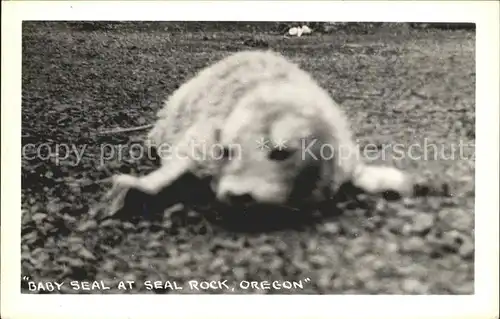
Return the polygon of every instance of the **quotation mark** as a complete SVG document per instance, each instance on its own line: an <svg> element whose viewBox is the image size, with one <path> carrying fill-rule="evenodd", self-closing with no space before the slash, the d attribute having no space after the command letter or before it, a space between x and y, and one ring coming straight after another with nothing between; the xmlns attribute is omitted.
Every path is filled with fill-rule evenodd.
<svg viewBox="0 0 500 319"><path fill-rule="evenodd" d="M304 281L306 282L310 282L311 281L310 278L305 278Z"/></svg>
<svg viewBox="0 0 500 319"><path fill-rule="evenodd" d="M30 278L29 276L24 276L23 275L22 280L28 281Z"/></svg>

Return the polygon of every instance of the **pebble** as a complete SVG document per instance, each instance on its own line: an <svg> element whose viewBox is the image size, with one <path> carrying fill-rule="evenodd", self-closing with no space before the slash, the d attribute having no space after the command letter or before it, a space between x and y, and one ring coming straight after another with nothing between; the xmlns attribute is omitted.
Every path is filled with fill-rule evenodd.
<svg viewBox="0 0 500 319"><path fill-rule="evenodd" d="M100 227L113 227L118 225L120 223L117 220L109 219L108 220L104 220L104 221L100 223Z"/></svg>
<svg viewBox="0 0 500 319"><path fill-rule="evenodd" d="M114 273L116 269L117 265L116 261L112 260L107 260L101 265L101 269L102 269L106 272L110 273Z"/></svg>
<svg viewBox="0 0 500 319"><path fill-rule="evenodd" d="M327 222L329 223L325 223L323 228L324 228L325 233L333 234L334 235L339 234L340 230L340 228L338 224L334 222Z"/></svg>
<svg viewBox="0 0 500 319"><path fill-rule="evenodd" d="M369 238L364 236L361 236L357 238L350 241L350 251L353 255L358 256L362 256L369 252L372 246L372 242Z"/></svg>
<svg viewBox="0 0 500 319"><path fill-rule="evenodd" d="M184 266L190 262L191 258L190 254L188 253L183 253L179 255L171 257L166 261L166 264L172 267L174 267L176 268L180 266Z"/></svg>
<svg viewBox="0 0 500 319"><path fill-rule="evenodd" d="M282 268L283 264L283 260L282 259L278 257L274 257L269 263L269 264L268 268L272 270L277 270L281 268Z"/></svg>
<svg viewBox="0 0 500 319"><path fill-rule="evenodd" d="M97 228L97 224L95 220L88 220L80 225L77 230L81 232L84 232L93 229Z"/></svg>
<svg viewBox="0 0 500 319"><path fill-rule="evenodd" d="M66 213L62 217L63 220L69 223L73 223L77 221L78 220L74 217Z"/></svg>
<svg viewBox="0 0 500 319"><path fill-rule="evenodd" d="M81 259L77 258L72 258L65 256L63 256L57 261L67 263L68 265L68 266L76 268L84 267L85 265L85 264Z"/></svg>
<svg viewBox="0 0 500 319"><path fill-rule="evenodd" d="M47 216L47 214L41 213L37 213L32 216L32 220L36 222L40 222L44 220Z"/></svg>
<svg viewBox="0 0 500 319"><path fill-rule="evenodd" d="M475 249L474 244L472 241L468 240L459 248L459 252L460 256L467 259L472 258L474 257L474 253Z"/></svg>
<svg viewBox="0 0 500 319"><path fill-rule="evenodd" d="M462 210L456 209L443 209L438 214L439 218L448 226L453 229L464 231L470 231L473 227L473 212L466 212Z"/></svg>
<svg viewBox="0 0 500 319"><path fill-rule="evenodd" d="M82 243L84 242L82 237L76 236L69 236L66 242L68 243L68 247L71 249L72 246L76 246L84 244Z"/></svg>
<svg viewBox="0 0 500 319"><path fill-rule="evenodd" d="M416 204L416 200L412 198L403 198L402 201L403 205L407 208L411 208L415 206ZM405 209L405 211L406 211L415 212L409 209Z"/></svg>
<svg viewBox="0 0 500 319"><path fill-rule="evenodd" d="M149 249L153 249L158 248L163 246L165 245L156 240L152 240L154 241L150 241L147 245L146 248Z"/></svg>
<svg viewBox="0 0 500 319"><path fill-rule="evenodd" d="M325 269L320 272L317 279L317 285L321 288L326 290L327 289L331 289L332 286L334 286L334 275L335 275L334 271L329 269Z"/></svg>
<svg viewBox="0 0 500 319"><path fill-rule="evenodd" d="M390 231L395 234L400 234L402 231L404 225L404 221L402 219L398 218L392 218L387 221L387 226Z"/></svg>
<svg viewBox="0 0 500 319"><path fill-rule="evenodd" d="M362 282L368 282L374 278L374 274L373 270L367 269L362 269L358 271L357 275L357 279L361 281Z"/></svg>
<svg viewBox="0 0 500 319"><path fill-rule="evenodd" d="M398 244L393 242L392 243L388 243L386 247L386 248L389 253L393 253L398 251L399 249Z"/></svg>
<svg viewBox="0 0 500 319"><path fill-rule="evenodd" d="M313 251L317 251L319 249L320 245L317 239L315 238L311 238L306 245L306 251L313 252Z"/></svg>
<svg viewBox="0 0 500 319"><path fill-rule="evenodd" d="M434 224L434 216L426 213L419 213L415 218L413 224L413 231L417 233L423 233L428 231L431 230Z"/></svg>
<svg viewBox="0 0 500 319"><path fill-rule="evenodd" d="M274 248L273 246L266 244L262 245L257 249L257 250L259 254L275 254L276 252L275 246Z"/></svg>
<svg viewBox="0 0 500 319"><path fill-rule="evenodd" d="M22 242L30 245L34 243L38 238L38 232L39 231L35 230L31 232L26 234L22 237Z"/></svg>
<svg viewBox="0 0 500 319"><path fill-rule="evenodd" d="M401 230L401 234L404 236L409 236L411 233L412 229L412 225L407 223L405 224L404 224Z"/></svg>
<svg viewBox="0 0 500 319"><path fill-rule="evenodd" d="M222 272L227 271L227 265L225 259L221 257L216 257L209 266L208 270L209 269L211 271Z"/></svg>
<svg viewBox="0 0 500 319"><path fill-rule="evenodd" d="M48 205L47 203L46 209L49 214L57 214L60 210L60 205L55 203L49 203Z"/></svg>
<svg viewBox="0 0 500 319"><path fill-rule="evenodd" d="M454 251L459 251L460 247L464 244L465 240L465 237L459 231L455 230L450 230L452 231L445 232L442 239L442 245L445 247L450 249Z"/></svg>
<svg viewBox="0 0 500 319"><path fill-rule="evenodd" d="M90 260L95 260L96 258L89 250L82 246L79 250L78 253L79 256L85 259Z"/></svg>
<svg viewBox="0 0 500 319"><path fill-rule="evenodd" d="M431 199L428 200L428 204L431 210L434 211L440 211L441 207L441 202L440 200L431 198Z"/></svg>
<svg viewBox="0 0 500 319"><path fill-rule="evenodd" d="M245 278L246 271L245 268L241 267L233 267L232 272L233 270L233 273L237 279L242 280Z"/></svg>
<svg viewBox="0 0 500 319"><path fill-rule="evenodd" d="M405 217L412 217L418 214L420 214L420 212L418 212L412 209L407 209L403 208L403 209L398 210L398 216Z"/></svg>
<svg viewBox="0 0 500 319"><path fill-rule="evenodd" d="M425 241L420 237L416 236L412 236L411 238L402 242L402 250L406 252L424 252L429 250L429 247L427 246Z"/></svg>
<svg viewBox="0 0 500 319"><path fill-rule="evenodd" d="M329 259L324 255L319 254L315 254L311 256L310 256L309 260L312 265L317 266L324 266L328 263Z"/></svg>
<svg viewBox="0 0 500 319"><path fill-rule="evenodd" d="M383 201L379 201L375 206L375 210L378 211L384 211L384 210L386 207L386 203Z"/></svg>
<svg viewBox="0 0 500 319"><path fill-rule="evenodd" d="M416 279L410 278L404 280L402 286L403 284L403 290L406 292L416 294L425 294L427 291L426 287L419 281Z"/></svg>
<svg viewBox="0 0 500 319"><path fill-rule="evenodd" d="M147 229L151 227L151 223L147 221L140 221L138 224L138 229L143 230L143 229Z"/></svg>
<svg viewBox="0 0 500 319"><path fill-rule="evenodd" d="M131 230L135 229L135 225L129 222L124 222L122 225L124 230Z"/></svg>

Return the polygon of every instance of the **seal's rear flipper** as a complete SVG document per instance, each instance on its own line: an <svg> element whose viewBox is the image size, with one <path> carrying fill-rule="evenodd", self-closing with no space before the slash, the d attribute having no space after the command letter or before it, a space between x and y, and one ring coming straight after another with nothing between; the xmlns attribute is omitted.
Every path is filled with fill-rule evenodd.
<svg viewBox="0 0 500 319"><path fill-rule="evenodd" d="M414 195L414 180L410 175L394 167L386 166L361 164L355 170L352 182L354 186L367 193L373 194L377 193L384 194L387 199L398 199L402 197L410 197Z"/></svg>
<svg viewBox="0 0 500 319"><path fill-rule="evenodd" d="M436 185L431 181L418 181L416 177L397 168L388 166L362 164L356 168L353 178L352 184L364 192L374 194L384 194L387 199L398 199L402 197L414 197L437 196L449 196L449 191L446 185Z"/></svg>

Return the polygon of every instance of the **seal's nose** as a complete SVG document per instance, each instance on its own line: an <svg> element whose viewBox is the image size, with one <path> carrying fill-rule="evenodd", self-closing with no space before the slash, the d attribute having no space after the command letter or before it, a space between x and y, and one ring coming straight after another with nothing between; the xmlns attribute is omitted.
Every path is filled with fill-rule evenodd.
<svg viewBox="0 0 500 319"><path fill-rule="evenodd" d="M231 205L247 205L252 203L255 201L252 195L245 193L241 194L237 194L230 192L224 196L226 202Z"/></svg>

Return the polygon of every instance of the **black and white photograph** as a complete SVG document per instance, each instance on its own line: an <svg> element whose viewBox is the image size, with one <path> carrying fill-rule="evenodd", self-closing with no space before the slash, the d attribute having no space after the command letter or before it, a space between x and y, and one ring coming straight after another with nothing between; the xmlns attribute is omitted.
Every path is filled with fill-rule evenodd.
<svg viewBox="0 0 500 319"><path fill-rule="evenodd" d="M11 242L20 253L14 278L21 296L32 295L186 295L428 295L472 296L477 293L477 161L476 134L481 128L478 120L477 21L381 21L345 21L337 19L267 20L210 19L163 21L120 19L22 19L20 27L20 129L20 145L7 149L2 128L2 172L10 171L3 154L20 150L20 197L2 177L2 195L20 200L19 211L1 209L20 220L20 241ZM2 253L6 224L2 217ZM498 115L498 105L483 106L494 108L490 116ZM488 250L498 259L498 245ZM4 125L4 101L2 96L2 121ZM488 184L480 189L496 189Z"/></svg>

